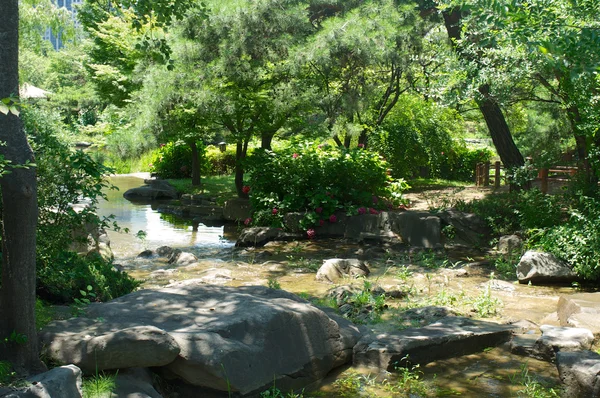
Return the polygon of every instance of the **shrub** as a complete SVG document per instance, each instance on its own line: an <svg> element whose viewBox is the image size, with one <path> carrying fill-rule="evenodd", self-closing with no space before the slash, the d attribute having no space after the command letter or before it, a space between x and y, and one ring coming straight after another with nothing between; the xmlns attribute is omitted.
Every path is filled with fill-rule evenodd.
<svg viewBox="0 0 600 398"><path fill-rule="evenodd" d="M161 144L159 148L154 151L151 163L151 172L157 173L160 177L165 179L172 178L190 178L192 174L192 152L190 146L181 141L176 141L165 144ZM205 154L205 148L203 144L197 143L201 173L207 169Z"/></svg>
<svg viewBox="0 0 600 398"><path fill-rule="evenodd" d="M554 254L573 266L574 270L579 276L589 280L600 280L600 201L592 197L580 196L577 203L570 209L568 221L541 231L532 238L532 245Z"/></svg>
<svg viewBox="0 0 600 398"><path fill-rule="evenodd" d="M439 177L449 180L466 181L473 181L475 176L475 169L477 164L483 162L489 162L494 154L488 149L469 149L464 144L455 142L448 151L443 153L440 162L440 173Z"/></svg>
<svg viewBox="0 0 600 398"><path fill-rule="evenodd" d="M222 152L218 147L211 145L206 148L207 171L207 175L229 175L234 173L236 162L236 147L228 144L226 151Z"/></svg>
<svg viewBox="0 0 600 398"><path fill-rule="evenodd" d="M460 202L455 206L460 210L475 213L484 219L492 230L498 236L520 231L552 227L560 222L562 217L561 204L561 197L546 195L536 189L531 190L506 193L489 196L483 199L470 202Z"/></svg>
<svg viewBox="0 0 600 398"><path fill-rule="evenodd" d="M407 185L402 181L393 182L387 174L387 163L376 154L360 148L348 149L310 143L299 146L292 146L277 152L258 150L247 159L246 166L250 199L254 210L253 223L261 225L283 226L283 214L289 212L307 212L301 224L305 228L327 222L335 223L337 219L335 212L344 209L348 214L371 213L402 203L401 192Z"/></svg>

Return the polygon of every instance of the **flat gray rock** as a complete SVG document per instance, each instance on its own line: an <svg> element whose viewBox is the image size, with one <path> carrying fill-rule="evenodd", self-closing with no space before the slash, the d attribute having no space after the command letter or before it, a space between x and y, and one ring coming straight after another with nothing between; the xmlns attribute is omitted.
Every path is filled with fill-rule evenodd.
<svg viewBox="0 0 600 398"><path fill-rule="evenodd" d="M596 398L600 397L600 354L590 351L576 351L574 352L558 352L556 358L557 367L559 372L559 376L564 387L564 397L575 398Z"/></svg>
<svg viewBox="0 0 600 398"><path fill-rule="evenodd" d="M323 377L333 369L352 360L352 348L358 340L360 333L354 325L337 322L306 301L290 293L261 286L231 287L208 285L196 280L189 280L155 290L140 290L107 303L91 304L86 318L78 318L53 324L42 333L47 344L73 350L68 356L80 356L77 344L69 344L60 334L66 330L75 335L103 336L113 334L125 329L143 326L162 330L174 339L180 351L174 360L160 366L165 377L179 379L190 385L222 391L229 391L245 395L266 389L274 383L283 391L292 388L301 388ZM120 363L119 367L139 367L134 357L131 364Z"/></svg>
<svg viewBox="0 0 600 398"><path fill-rule="evenodd" d="M590 330L583 328L561 327L546 325L541 325L542 336L536 342L536 353L535 357L539 359L550 361L555 358L555 353L559 351L573 351L586 350L591 348L594 340L594 336Z"/></svg>
<svg viewBox="0 0 600 398"><path fill-rule="evenodd" d="M325 260L324 262L317 272L316 277L317 280L331 283L335 283L345 277L354 277L369 276L370 271L364 262L357 259L347 259L336 258Z"/></svg>
<svg viewBox="0 0 600 398"><path fill-rule="evenodd" d="M424 364L441 359L465 355L480 351L488 347L493 347L511 339L513 327L509 325L503 325L461 317L446 317L430 325L420 328L410 328L398 332L364 336L354 348L354 365L370 367L391 371L397 366L404 366L408 363L413 364Z"/></svg>
<svg viewBox="0 0 600 398"><path fill-rule="evenodd" d="M82 379L81 370L77 367L73 365L68 365L54 368L46 372L28 378L27 381L32 384L23 388L10 391L6 391L0 390L0 397L5 398L82 398Z"/></svg>
<svg viewBox="0 0 600 398"><path fill-rule="evenodd" d="M591 330L597 338L600 337L600 293L579 293L566 296L560 296L558 304L558 316L561 326L583 327Z"/></svg>

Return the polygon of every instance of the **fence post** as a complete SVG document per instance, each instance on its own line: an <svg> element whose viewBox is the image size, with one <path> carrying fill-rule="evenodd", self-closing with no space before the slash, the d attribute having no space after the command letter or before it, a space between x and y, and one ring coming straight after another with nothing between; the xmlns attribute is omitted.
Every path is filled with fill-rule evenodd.
<svg viewBox="0 0 600 398"><path fill-rule="evenodd" d="M496 161L494 166L495 170L494 177L494 184L495 188L499 188L500 186L500 167L501 163L500 161Z"/></svg>
<svg viewBox="0 0 600 398"><path fill-rule="evenodd" d="M545 194L548 193L548 179L549 169L547 168L544 168L540 169L539 174L541 181L541 192Z"/></svg>
<svg viewBox="0 0 600 398"><path fill-rule="evenodd" d="M476 168L476 186L480 186L481 185L482 177L482 163L477 163Z"/></svg>
<svg viewBox="0 0 600 398"><path fill-rule="evenodd" d="M484 186L489 186L489 179L490 167L490 163L489 161L485 163L483 167L484 169L484 180L483 182Z"/></svg>

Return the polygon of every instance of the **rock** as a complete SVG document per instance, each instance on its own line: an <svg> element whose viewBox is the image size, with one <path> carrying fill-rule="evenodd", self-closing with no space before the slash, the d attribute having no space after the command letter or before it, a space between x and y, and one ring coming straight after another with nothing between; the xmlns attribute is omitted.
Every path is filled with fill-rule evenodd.
<svg viewBox="0 0 600 398"><path fill-rule="evenodd" d="M30 377L26 380L32 385L12 391L6 393L0 390L0 396L4 398L82 398L82 378L81 371L77 366L71 365L52 368L47 372Z"/></svg>
<svg viewBox="0 0 600 398"><path fill-rule="evenodd" d="M335 258L331 259L325 260L323 264L319 269L316 275L317 280L331 283L335 283L345 277L355 277L368 276L370 272L364 262L357 259L343 259Z"/></svg>
<svg viewBox="0 0 600 398"><path fill-rule="evenodd" d="M185 266L196 263L198 262L198 258L193 254L188 252L184 252L179 249L174 249L168 258L168 264L174 264L180 266Z"/></svg>
<svg viewBox="0 0 600 398"><path fill-rule="evenodd" d="M510 345L510 349L513 354L536 358L541 359L541 355L538 351L537 343L540 337L539 334L516 334L511 340Z"/></svg>
<svg viewBox="0 0 600 398"><path fill-rule="evenodd" d="M348 299L354 295L360 293L362 289L357 286L351 285L343 285L330 289L327 293L327 297L332 298L336 303L338 307L339 307L347 303Z"/></svg>
<svg viewBox="0 0 600 398"><path fill-rule="evenodd" d="M174 187L165 180L150 180L145 183L149 184L141 187L129 189L123 195L124 198L131 201L137 201L144 202L162 199L178 199L178 194Z"/></svg>
<svg viewBox="0 0 600 398"><path fill-rule="evenodd" d="M596 398L600 397L600 354L590 351L562 352L557 352L556 361L560 379L564 387L564 397L575 398Z"/></svg>
<svg viewBox="0 0 600 398"><path fill-rule="evenodd" d="M441 359L469 354L480 351L488 347L494 347L509 340L512 334L512 327L508 325L503 325L460 317L447 317L422 328L411 328L396 332L366 335L362 338L354 348L354 356L353 365L358 366L366 366L391 371L397 366L404 366L408 363L413 364L425 364Z"/></svg>
<svg viewBox="0 0 600 398"><path fill-rule="evenodd" d="M235 198L225 201L223 209L223 218L230 221L242 222L251 216L252 209L249 200L244 198Z"/></svg>
<svg viewBox="0 0 600 398"><path fill-rule="evenodd" d="M78 254L87 256L98 255L106 261L111 261L114 259L114 255L110 246L110 240L105 229L97 227L99 226L92 223L88 223L80 229L73 230L73 242L70 246L70 250L77 252Z"/></svg>
<svg viewBox="0 0 600 398"><path fill-rule="evenodd" d="M550 283L565 283L572 282L577 280L577 276L569 265L549 253L540 252L529 250L521 258L517 267L517 275L519 283L526 284L530 282L533 284Z"/></svg>
<svg viewBox="0 0 600 398"><path fill-rule="evenodd" d="M163 330L173 338L181 350L175 360L159 369L164 377L180 379L189 385L242 395L263 391L275 383L282 391L303 387L322 378L333 369L351 361L352 351L359 335L348 332L342 322L331 318L321 310L290 293L261 286L234 287L207 285L195 280L189 280L155 290L140 290L106 303L96 303L89 306L87 317L52 323L55 336L62 330L69 330L72 335L106 336L131 327L150 326ZM60 355L81 356L81 347L62 340ZM49 336L50 330L43 330L42 335L47 346L59 344ZM118 365L122 367L138 367L136 355L126 357L131 363ZM146 350L148 355L154 352L155 348ZM100 317L102 322L94 321Z"/></svg>
<svg viewBox="0 0 600 398"><path fill-rule="evenodd" d="M151 250L145 250L138 254L137 258L150 258L153 256L154 252Z"/></svg>
<svg viewBox="0 0 600 398"><path fill-rule="evenodd" d="M586 350L591 348L594 340L594 337L590 330L582 328L559 327L548 325L543 325L539 328L542 332L542 336L536 340L534 356L539 359L549 361L554 360L556 351L571 351Z"/></svg>
<svg viewBox="0 0 600 398"><path fill-rule="evenodd" d="M430 248L438 248L441 244L441 227L440 218L429 213L425 212L409 211L395 213L389 213L389 221L391 226L391 230L399 235L405 243L411 246Z"/></svg>
<svg viewBox="0 0 600 398"><path fill-rule="evenodd" d="M398 314L397 319L402 327L422 327L433 323L450 316L457 316L458 314L448 307L434 306L428 306L424 307L414 308L401 312L403 313Z"/></svg>
<svg viewBox="0 0 600 398"><path fill-rule="evenodd" d="M561 326L566 326L581 327L590 329L597 339L600 337L600 293L579 293L560 297L558 303L558 318Z"/></svg>
<svg viewBox="0 0 600 398"><path fill-rule="evenodd" d="M172 254L175 249L172 248L168 246L162 246L156 249L157 256L158 255L162 257L168 257Z"/></svg>
<svg viewBox="0 0 600 398"><path fill-rule="evenodd" d="M212 284L224 284L229 282L233 279L231 270L225 269L211 268L204 271L199 274L199 279L205 283Z"/></svg>
<svg viewBox="0 0 600 398"><path fill-rule="evenodd" d="M115 381L115 389L113 392L112 397L117 398L163 398L162 395L157 392L152 383L152 374L148 369L142 368L130 368L128 369L120 370Z"/></svg>
<svg viewBox="0 0 600 398"><path fill-rule="evenodd" d="M499 253L506 256L521 255L521 251L523 247L523 240L517 235L506 235L501 237L500 237L497 245L497 249Z"/></svg>
<svg viewBox="0 0 600 398"><path fill-rule="evenodd" d="M453 209L448 209L439 213L439 216L442 221L443 225L451 225L454 229L455 236L454 241L463 243L466 245L480 247L487 245L491 232L485 221L475 214L466 213Z"/></svg>
<svg viewBox="0 0 600 398"><path fill-rule="evenodd" d="M254 227L243 229L236 243L236 247L263 246L267 243L273 241L291 241L305 238L305 235L297 233L292 233L286 232L278 228L264 227Z"/></svg>
<svg viewBox="0 0 600 398"><path fill-rule="evenodd" d="M163 366L173 361L180 352L180 348L174 339L163 330L153 326L145 325L138 325L105 331L95 320L79 318L69 320L52 322L40 334L40 341L44 353L50 358L60 363L73 363L80 367L84 373L91 374L97 371L122 368ZM120 310L125 314L133 315L127 311Z"/></svg>
<svg viewBox="0 0 600 398"><path fill-rule="evenodd" d="M494 279L487 282L482 283L481 286L482 289L489 289L497 291L502 291L512 293L516 291L516 288L513 283L510 282Z"/></svg>

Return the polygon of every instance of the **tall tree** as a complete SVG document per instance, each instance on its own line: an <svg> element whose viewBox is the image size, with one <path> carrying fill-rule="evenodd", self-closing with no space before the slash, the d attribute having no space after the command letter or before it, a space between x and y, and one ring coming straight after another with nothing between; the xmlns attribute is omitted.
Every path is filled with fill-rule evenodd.
<svg viewBox="0 0 600 398"><path fill-rule="evenodd" d="M39 360L35 318L36 248L37 200L36 174L34 168L21 168L17 167L4 174L0 180L0 186L2 193L2 276L0 293L0 358L10 360L20 372L36 371L42 364ZM19 4L19 0L5 0L0 3L0 99L18 98ZM27 141L20 118L4 106L0 115L0 155L13 166L24 165L33 161L33 153Z"/></svg>

